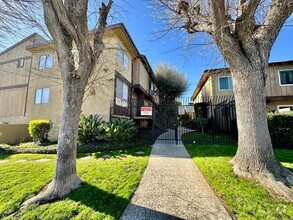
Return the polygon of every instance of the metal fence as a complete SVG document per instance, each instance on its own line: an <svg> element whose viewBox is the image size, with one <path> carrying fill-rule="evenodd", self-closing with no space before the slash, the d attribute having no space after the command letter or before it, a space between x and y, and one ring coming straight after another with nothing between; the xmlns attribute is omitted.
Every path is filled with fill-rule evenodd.
<svg viewBox="0 0 293 220"><path fill-rule="evenodd" d="M111 109L111 117L122 117L133 119L136 123L139 129L137 136L138 139L154 142L155 140L165 142L177 143L181 141L185 143L202 143L225 144L235 143L237 139L237 130L235 104L234 97L232 96L223 96L219 97L202 97L193 103L189 97L183 97L172 101L168 100L160 100L160 104L142 103L131 103L126 106L116 105L116 102ZM146 107L151 107L151 114L147 115L141 110Z"/></svg>

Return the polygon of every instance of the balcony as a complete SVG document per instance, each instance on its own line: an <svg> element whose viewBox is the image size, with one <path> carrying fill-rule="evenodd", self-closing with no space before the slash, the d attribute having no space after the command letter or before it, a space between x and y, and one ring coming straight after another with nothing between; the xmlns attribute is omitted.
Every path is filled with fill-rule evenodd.
<svg viewBox="0 0 293 220"><path fill-rule="evenodd" d="M124 107L119 105L114 105L110 108L110 112L111 118L122 118L141 119L150 119L153 117L151 116L142 115L141 112L141 107L152 107L149 105L145 105L144 103L140 104L134 101L133 100L130 104Z"/></svg>

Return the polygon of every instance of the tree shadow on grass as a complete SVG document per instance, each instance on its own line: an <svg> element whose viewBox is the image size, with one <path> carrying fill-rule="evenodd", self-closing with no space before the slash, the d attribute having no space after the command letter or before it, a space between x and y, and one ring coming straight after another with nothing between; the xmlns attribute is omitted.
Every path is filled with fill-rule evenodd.
<svg viewBox="0 0 293 220"><path fill-rule="evenodd" d="M100 189L97 187L85 182L81 187L77 189L73 192L69 194L67 198L68 198L79 203L84 205L94 210L111 216L117 219L121 216L129 201L126 199L113 194L112 194Z"/></svg>
<svg viewBox="0 0 293 220"><path fill-rule="evenodd" d="M189 153L192 158L195 157L234 157L236 153L237 149L237 147L235 146L231 146L213 145L203 145L187 144L186 147Z"/></svg>
<svg viewBox="0 0 293 220"><path fill-rule="evenodd" d="M275 155L277 159L281 162L293 163L293 150L284 150L279 149L275 150Z"/></svg>
<svg viewBox="0 0 293 220"><path fill-rule="evenodd" d="M8 158L11 154L15 153L13 150L5 148L0 147L0 160L3 159L4 159Z"/></svg>
<svg viewBox="0 0 293 220"><path fill-rule="evenodd" d="M130 149L116 150L100 152L95 153L94 156L97 159L101 158L106 160L107 159L120 159L125 158L128 156L138 157L142 157L149 156L151 148L147 147L142 147L144 148L136 148ZM139 155L135 153L139 151L143 151L144 153L143 155ZM104 158L102 157L106 155L108 155L109 156Z"/></svg>

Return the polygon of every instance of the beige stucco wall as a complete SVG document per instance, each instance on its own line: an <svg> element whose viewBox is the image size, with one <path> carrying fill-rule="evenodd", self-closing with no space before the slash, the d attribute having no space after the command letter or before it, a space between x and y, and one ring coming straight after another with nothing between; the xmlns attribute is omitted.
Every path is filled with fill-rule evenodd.
<svg viewBox="0 0 293 220"><path fill-rule="evenodd" d="M30 58L26 58L24 63L24 67L18 68L17 67L17 61L11 60L13 59L7 60L7 63L0 63L0 79L1 77L0 83L0 87L15 85L23 84L27 84L28 82L28 75L29 77L31 59Z"/></svg>
<svg viewBox="0 0 293 220"><path fill-rule="evenodd" d="M268 103L267 104L267 110L270 111L276 111L277 113L278 105L293 105L293 100L283 100L281 101L272 101Z"/></svg>
<svg viewBox="0 0 293 220"><path fill-rule="evenodd" d="M228 73L223 72L225 73L216 74L212 75L212 95L215 96L232 96L233 94L233 90L220 90L219 87L219 78L225 76L231 76L231 75L228 71Z"/></svg>
<svg viewBox="0 0 293 220"><path fill-rule="evenodd" d="M28 130L28 125L26 124L18 124L16 125L0 125L0 143L12 144L16 144L22 141L23 141L29 137Z"/></svg>
<svg viewBox="0 0 293 220"><path fill-rule="evenodd" d="M0 117L22 116L24 115L25 102L26 98L26 92L27 88L25 87L26 88L21 88L5 90L1 90L0 93ZM2 120L0 119L0 124Z"/></svg>
<svg viewBox="0 0 293 220"><path fill-rule="evenodd" d="M280 86L279 75L279 70L282 70L293 69L293 65L275 64L274 65L270 65L268 69L268 76L266 84L266 96L270 97L271 96L284 96L288 95L292 96L293 94L293 87L292 85L286 86ZM222 73L218 74L219 73L211 75L212 81L212 95L215 96L228 96L233 95L233 91L231 90L224 90L220 91L219 88L219 77L224 76L229 76L232 74L228 73ZM209 88L205 85L202 89L206 89Z"/></svg>
<svg viewBox="0 0 293 220"><path fill-rule="evenodd" d="M279 74L279 70L284 70L293 69L293 65L272 65L268 67L270 68L269 69L266 87L266 96L280 96L293 95L293 85L281 86L280 85Z"/></svg>
<svg viewBox="0 0 293 220"><path fill-rule="evenodd" d="M116 71L117 71L127 79L127 81L132 82L132 60L134 57L130 54L128 49L125 46L122 41L118 38L112 38L110 44L111 45L115 45L113 46L118 47L118 43L126 53L128 57L128 65L127 69L123 64L118 61L117 57L117 53L118 51L116 49L115 58L115 67Z"/></svg>
<svg viewBox="0 0 293 220"><path fill-rule="evenodd" d="M26 46L30 46L33 45L34 41L34 36L26 41L20 44L16 47L12 49L1 55L0 56L0 62L2 62L23 57L31 56L31 53L29 51L25 50Z"/></svg>
<svg viewBox="0 0 293 220"><path fill-rule="evenodd" d="M150 81L149 79L149 75L147 71L141 61L140 64L140 71L139 69L140 75L140 79L139 83L140 82L139 84L146 90L149 90L149 85Z"/></svg>
<svg viewBox="0 0 293 220"><path fill-rule="evenodd" d="M213 77L209 77L207 81L203 87L202 89L197 96L197 97L194 101L194 103L198 103L203 102L206 100L206 97L209 97L213 95L212 78Z"/></svg>
<svg viewBox="0 0 293 220"><path fill-rule="evenodd" d="M133 82L134 86L135 84L139 84L140 78L140 64L141 62L139 58L135 58L137 59L134 59L133 64Z"/></svg>
<svg viewBox="0 0 293 220"><path fill-rule="evenodd" d="M0 123L3 122L11 124L23 124L27 123L32 119L42 118L49 119L53 122L53 127L49 139L53 140L57 140L61 121L63 94L62 82L58 66L56 53L47 47L33 48L31 72L28 88L15 89L2 91L0 89L0 101L1 105L0 112ZM110 106L111 102L114 98L115 75L116 71L132 83L132 71L133 47L130 51L127 44L122 40L121 36L117 36L114 32L111 35L107 34L103 40L105 44L105 49L100 58L100 60L89 82L90 82L85 95L81 114L89 115L90 114L97 114L107 121L110 117ZM19 73L24 75L19 77L11 75L10 79L0 80L0 85L9 85L10 82L17 83L28 82L28 71L30 63L26 59L25 66L22 70L18 69L12 69L16 67L16 62L9 64L7 68ZM35 96L35 91L39 88L50 88L49 104L34 104ZM32 45L32 41L21 45L8 52L3 56L3 60L14 58L16 54L24 56L32 53L24 49L27 46ZM39 56L53 52L54 56L53 67L49 69L39 70ZM117 59L117 52L118 44L122 47L129 57L129 64L127 69ZM26 91L28 91L27 98L26 109L25 104ZM7 104L5 109L3 103Z"/></svg>

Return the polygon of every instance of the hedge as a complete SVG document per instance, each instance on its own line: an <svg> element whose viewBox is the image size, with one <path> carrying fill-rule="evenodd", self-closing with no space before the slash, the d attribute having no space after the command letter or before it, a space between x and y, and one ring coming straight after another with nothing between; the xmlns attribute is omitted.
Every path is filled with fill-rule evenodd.
<svg viewBox="0 0 293 220"><path fill-rule="evenodd" d="M272 143L274 148L288 149L292 149L293 151L293 112L291 111L292 112L276 113L269 113L267 117L268 121L268 125L271 137Z"/></svg>

